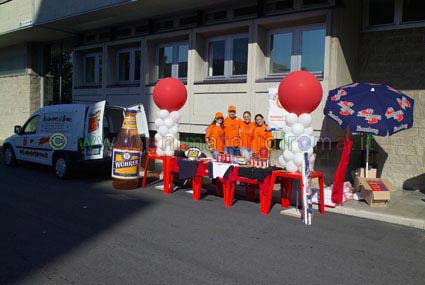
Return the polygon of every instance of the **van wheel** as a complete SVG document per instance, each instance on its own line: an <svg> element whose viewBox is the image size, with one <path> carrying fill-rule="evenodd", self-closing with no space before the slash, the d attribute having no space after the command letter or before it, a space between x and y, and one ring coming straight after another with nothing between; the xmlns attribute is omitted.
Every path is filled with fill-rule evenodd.
<svg viewBox="0 0 425 285"><path fill-rule="evenodd" d="M4 153L3 161L4 159L4 164L8 166L12 166L16 165L16 157L12 147L9 145L5 146Z"/></svg>
<svg viewBox="0 0 425 285"><path fill-rule="evenodd" d="M55 172L55 175L60 179L65 179L69 177L70 171L70 164L69 160L65 154L60 154L55 157L53 168Z"/></svg>

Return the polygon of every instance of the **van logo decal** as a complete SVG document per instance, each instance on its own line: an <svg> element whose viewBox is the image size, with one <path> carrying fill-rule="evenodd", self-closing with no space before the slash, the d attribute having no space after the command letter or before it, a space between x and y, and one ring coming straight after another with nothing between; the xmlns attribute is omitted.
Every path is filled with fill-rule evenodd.
<svg viewBox="0 0 425 285"><path fill-rule="evenodd" d="M101 110L99 110L94 113L89 114L89 122L88 133L90 133L95 131L98 129L99 129L100 118L101 114Z"/></svg>
<svg viewBox="0 0 425 285"><path fill-rule="evenodd" d="M39 143L37 144L42 145L49 142L50 141L50 137L43 137L39 139Z"/></svg>
<svg viewBox="0 0 425 285"><path fill-rule="evenodd" d="M61 133L55 133L50 136L49 143L50 147L54 150L61 150L65 148L67 144L67 139L65 135Z"/></svg>

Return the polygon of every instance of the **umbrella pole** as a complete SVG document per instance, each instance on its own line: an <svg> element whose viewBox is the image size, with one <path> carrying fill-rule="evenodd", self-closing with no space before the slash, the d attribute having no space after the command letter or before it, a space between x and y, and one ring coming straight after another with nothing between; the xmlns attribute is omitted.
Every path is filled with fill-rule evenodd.
<svg viewBox="0 0 425 285"><path fill-rule="evenodd" d="M367 135L366 144L366 162L365 173L365 177L368 178L368 174L369 162L368 163L369 155L369 135Z"/></svg>

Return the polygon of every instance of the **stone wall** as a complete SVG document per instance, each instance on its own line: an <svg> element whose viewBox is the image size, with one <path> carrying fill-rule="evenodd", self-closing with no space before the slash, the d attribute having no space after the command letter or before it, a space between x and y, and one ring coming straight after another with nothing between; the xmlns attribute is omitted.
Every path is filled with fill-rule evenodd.
<svg viewBox="0 0 425 285"><path fill-rule="evenodd" d="M389 137L375 137L376 143L375 147L380 151L378 163L382 177L388 178L399 188L421 189L425 188L425 148L424 144L425 134L425 28L413 28L388 31L361 33L359 56L360 69L359 82L369 82L386 83L411 97L415 100L414 113L414 127Z"/></svg>
<svg viewBox="0 0 425 285"><path fill-rule="evenodd" d="M4 77L0 77L0 100L1 104L0 113L0 141L1 141L13 134L13 129L14 125L23 125L31 112L30 107L30 99L31 77L25 73L24 75L20 75Z"/></svg>

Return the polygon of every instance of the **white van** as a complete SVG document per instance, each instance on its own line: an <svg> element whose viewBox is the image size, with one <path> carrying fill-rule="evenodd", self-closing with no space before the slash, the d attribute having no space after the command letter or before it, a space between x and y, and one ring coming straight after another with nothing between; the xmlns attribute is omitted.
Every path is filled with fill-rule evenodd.
<svg viewBox="0 0 425 285"><path fill-rule="evenodd" d="M52 166L57 177L66 178L75 167L81 167L87 162L100 162L110 163L112 151L113 141L121 127L126 108L117 106L106 106L105 100L90 105L80 104L67 104L47 106L40 109L33 113L23 126L15 126L14 135L6 139L3 144L4 162L7 166L12 166L18 161L27 161ZM137 110L137 128L145 147L149 134L145 111L142 105L135 105L126 109Z"/></svg>

